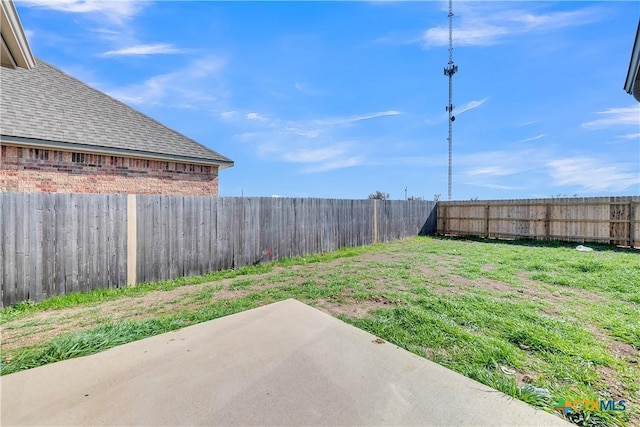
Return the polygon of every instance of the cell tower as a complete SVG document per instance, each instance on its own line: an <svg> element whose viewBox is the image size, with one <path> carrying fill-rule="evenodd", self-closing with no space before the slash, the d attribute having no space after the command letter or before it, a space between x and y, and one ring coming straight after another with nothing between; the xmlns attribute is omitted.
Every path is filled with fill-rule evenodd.
<svg viewBox="0 0 640 427"><path fill-rule="evenodd" d="M448 114L448 199L451 200L452 196L452 127L455 117L453 114L454 107L452 99L453 93L452 88L453 76L458 70L458 66L454 65L453 58L452 20L453 22L452 0L449 0L449 11L448 15L449 25L449 60L448 65L444 70L444 75L448 77L449 89L449 104L445 107Z"/></svg>

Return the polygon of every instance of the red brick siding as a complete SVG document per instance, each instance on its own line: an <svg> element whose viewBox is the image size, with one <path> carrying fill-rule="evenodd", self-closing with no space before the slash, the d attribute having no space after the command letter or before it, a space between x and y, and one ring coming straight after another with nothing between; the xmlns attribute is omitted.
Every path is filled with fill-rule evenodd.
<svg viewBox="0 0 640 427"><path fill-rule="evenodd" d="M170 162L76 152L59 151L2 145L0 151L0 191L29 192L158 194L218 196L218 168L214 166L197 165L177 162Z"/></svg>

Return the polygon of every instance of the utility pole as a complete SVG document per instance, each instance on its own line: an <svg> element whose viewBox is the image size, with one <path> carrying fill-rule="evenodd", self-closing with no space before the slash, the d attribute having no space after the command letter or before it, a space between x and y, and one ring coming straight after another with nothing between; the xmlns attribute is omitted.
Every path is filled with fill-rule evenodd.
<svg viewBox="0 0 640 427"><path fill-rule="evenodd" d="M458 70L458 66L454 65L453 58L452 20L454 15L452 9L452 0L449 0L449 11L448 15L449 25L449 60L448 65L444 70L444 75L448 77L449 89L449 102L445 109L448 113L448 199L451 200L452 196L452 127L455 117L453 114L454 107L452 97L453 99L453 92L452 88L453 76Z"/></svg>

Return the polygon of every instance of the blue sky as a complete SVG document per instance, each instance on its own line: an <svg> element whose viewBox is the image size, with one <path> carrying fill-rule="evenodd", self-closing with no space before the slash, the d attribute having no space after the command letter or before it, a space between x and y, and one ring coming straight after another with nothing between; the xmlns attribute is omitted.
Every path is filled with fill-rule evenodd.
<svg viewBox="0 0 640 427"><path fill-rule="evenodd" d="M364 198L378 189L399 200L406 196L447 198L447 118L448 86L442 70L447 64L447 2L278 2L140 1L18 0L16 4L34 55L234 160L235 166L220 173L220 195ZM454 78L453 199L549 197L562 194L583 196L640 195L640 104L623 90L640 11L637 3L608 1L468 2L454 1L454 61L460 68Z"/></svg>

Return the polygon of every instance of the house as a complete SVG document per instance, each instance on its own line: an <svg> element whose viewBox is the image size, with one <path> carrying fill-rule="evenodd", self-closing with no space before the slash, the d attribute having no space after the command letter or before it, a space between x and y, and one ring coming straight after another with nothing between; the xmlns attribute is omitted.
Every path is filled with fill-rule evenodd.
<svg viewBox="0 0 640 427"><path fill-rule="evenodd" d="M29 192L165 194L218 196L218 170L233 166L232 160L169 128L149 117L72 77L53 66L32 56L13 3L2 0L2 66L0 73L0 191Z"/></svg>
<svg viewBox="0 0 640 427"><path fill-rule="evenodd" d="M640 102L640 21L639 21L634 44L632 51L629 67L624 88L627 93L632 94L635 99Z"/></svg>

